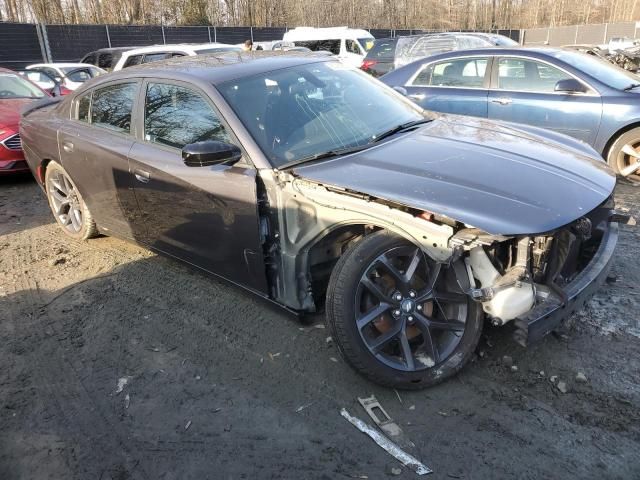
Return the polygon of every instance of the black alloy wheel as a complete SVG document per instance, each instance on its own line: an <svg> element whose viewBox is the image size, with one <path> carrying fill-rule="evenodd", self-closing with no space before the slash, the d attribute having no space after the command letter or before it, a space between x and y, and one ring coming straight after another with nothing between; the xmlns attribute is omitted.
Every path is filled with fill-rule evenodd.
<svg viewBox="0 0 640 480"><path fill-rule="evenodd" d="M335 267L328 293L328 322L336 336L337 343L346 359L365 375L382 384L408 388L419 388L434 384L457 372L470 357L478 342L482 326L481 308L464 293L469 287L469 280L465 266L438 263L426 255L420 248L398 236L383 231L368 236L346 252Z"/></svg>

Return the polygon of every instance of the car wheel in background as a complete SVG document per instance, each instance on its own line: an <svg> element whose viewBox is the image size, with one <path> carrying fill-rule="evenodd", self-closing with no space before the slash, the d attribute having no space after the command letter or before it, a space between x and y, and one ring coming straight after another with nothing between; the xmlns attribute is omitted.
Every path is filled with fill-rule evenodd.
<svg viewBox="0 0 640 480"><path fill-rule="evenodd" d="M90 212L74 183L62 166L55 162L50 162L47 166L45 177L45 187L49 204L56 221L63 229L66 234L77 240L85 240L98 235L98 230Z"/></svg>
<svg viewBox="0 0 640 480"><path fill-rule="evenodd" d="M457 373L471 357L478 343L483 325L483 315L478 303L472 301L464 291L469 288L469 278L464 264L439 264L412 243L387 231L381 231L370 235L354 245L340 258L331 276L327 294L327 321L339 349L346 360L361 373L373 381L386 386L409 389L417 389L434 385Z"/></svg>
<svg viewBox="0 0 640 480"><path fill-rule="evenodd" d="M609 151L607 161L610 167L618 174L623 176L634 175L640 175L640 169L634 167L640 162L640 128L635 128L623 134L614 142Z"/></svg>

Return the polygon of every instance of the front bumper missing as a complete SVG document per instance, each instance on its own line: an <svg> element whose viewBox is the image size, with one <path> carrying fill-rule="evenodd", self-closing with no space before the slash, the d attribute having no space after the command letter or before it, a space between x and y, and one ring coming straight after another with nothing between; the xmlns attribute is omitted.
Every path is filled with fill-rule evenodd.
<svg viewBox="0 0 640 480"><path fill-rule="evenodd" d="M613 255L618 239L618 223L610 223L604 233L597 251L586 267L567 285L562 288L567 297L565 301L552 292L546 299L524 315L514 320L516 329L513 335L516 342L523 346L536 342L555 329L572 314L580 310L606 278L609 272Z"/></svg>

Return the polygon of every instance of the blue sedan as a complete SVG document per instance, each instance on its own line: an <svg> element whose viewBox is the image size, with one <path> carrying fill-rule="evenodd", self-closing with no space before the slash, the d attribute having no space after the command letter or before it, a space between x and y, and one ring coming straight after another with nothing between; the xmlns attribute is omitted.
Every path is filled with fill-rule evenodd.
<svg viewBox="0 0 640 480"><path fill-rule="evenodd" d="M412 63L383 76L379 79L402 92L426 109L442 112L469 115L525 124L552 130L575 137L589 144L602 155L616 172L624 176L640 172L640 77L592 56L578 52L551 48L502 48L457 51L430 57Z"/></svg>

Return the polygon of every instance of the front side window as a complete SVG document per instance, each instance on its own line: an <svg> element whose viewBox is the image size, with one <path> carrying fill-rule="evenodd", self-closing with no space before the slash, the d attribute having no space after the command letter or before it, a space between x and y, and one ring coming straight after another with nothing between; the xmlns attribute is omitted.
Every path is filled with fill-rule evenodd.
<svg viewBox="0 0 640 480"><path fill-rule="evenodd" d="M101 127L120 132L130 133L131 129L131 121L133 104L137 88L137 84L133 83L126 83L122 84L111 85L94 90L90 116L92 124Z"/></svg>
<svg viewBox="0 0 640 480"><path fill-rule="evenodd" d="M133 55L128 58L125 62L123 68L125 68L141 64L143 59L143 55Z"/></svg>
<svg viewBox="0 0 640 480"><path fill-rule="evenodd" d="M425 66L411 83L411 86L435 86L450 87L473 88L482 88L488 64L488 58L473 58L469 59L462 59L450 60Z"/></svg>
<svg viewBox="0 0 640 480"><path fill-rule="evenodd" d="M420 121L425 119L424 111L365 73L338 62L332 61L280 69L270 72L229 81L218 86L219 90L249 132L275 167L332 151L348 148L367 147L374 144L379 135L407 122Z"/></svg>
<svg viewBox="0 0 640 480"><path fill-rule="evenodd" d="M145 55L142 63L149 63L166 59L171 57L171 53L162 52L164 53L159 53L149 54Z"/></svg>
<svg viewBox="0 0 640 480"><path fill-rule="evenodd" d="M354 40L350 40L348 38L345 42L347 52L357 54L359 55L362 54L358 45Z"/></svg>
<svg viewBox="0 0 640 480"><path fill-rule="evenodd" d="M108 70L112 68L113 64L113 54L109 53L101 53L98 58L98 66L101 68Z"/></svg>
<svg viewBox="0 0 640 480"><path fill-rule="evenodd" d="M558 81L573 78L560 70L550 65L530 60L515 58L501 58L498 63L498 88L504 90L544 93L553 93L555 90L555 86Z"/></svg>
<svg viewBox="0 0 640 480"><path fill-rule="evenodd" d="M229 142L230 138L218 115L207 101L199 94L187 88L176 85L157 83L149 83L147 89L145 103L144 135L145 140L181 149L188 144L208 140L213 140Z"/></svg>

